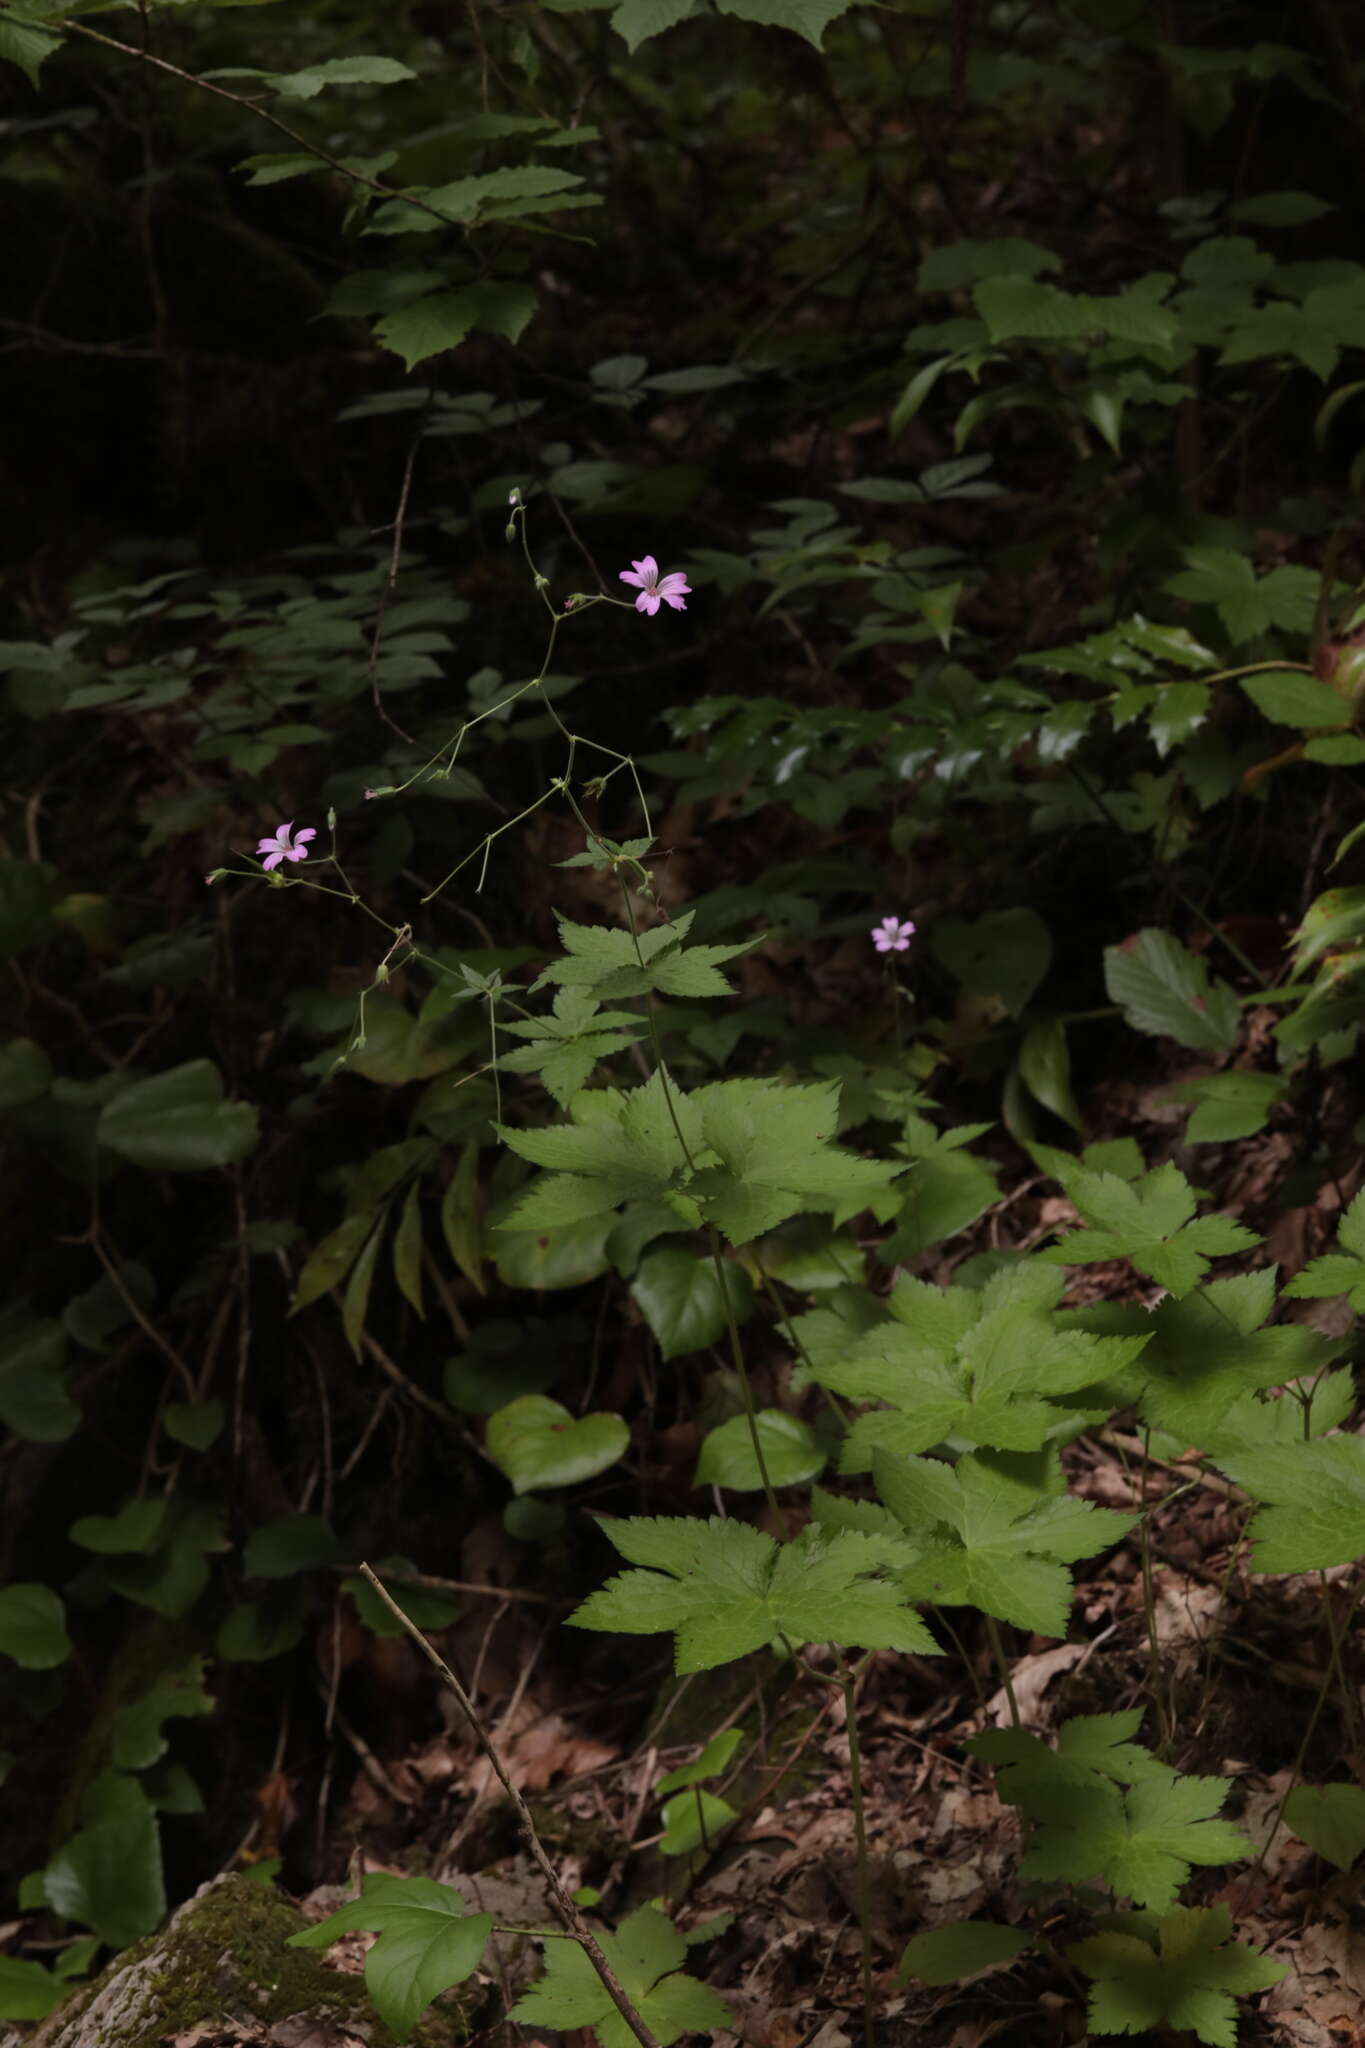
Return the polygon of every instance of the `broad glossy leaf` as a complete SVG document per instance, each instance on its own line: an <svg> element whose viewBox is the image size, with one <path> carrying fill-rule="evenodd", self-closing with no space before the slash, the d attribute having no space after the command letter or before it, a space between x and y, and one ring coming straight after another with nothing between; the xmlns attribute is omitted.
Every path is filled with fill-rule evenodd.
<svg viewBox="0 0 1365 2048"><path fill-rule="evenodd" d="M194 1060L162 1073L130 1084L103 1107L96 1128L97 1142L131 1163L153 1171L202 1171L229 1165L249 1156L258 1141L257 1112L251 1105L224 1101L222 1076L208 1060Z"/></svg>
<svg viewBox="0 0 1365 2048"><path fill-rule="evenodd" d="M91 1928L106 1944L120 1950L157 1928L165 1914L166 1902L159 1835L154 1809L136 1780L122 1773L106 1772L94 1782L83 1803L84 1826L51 1858L42 1878L48 1903L64 1918Z"/></svg>
<svg viewBox="0 0 1365 2048"><path fill-rule="evenodd" d="M72 1646L66 1631L64 1603L48 1586L32 1582L17 1582L0 1589L0 1651L24 1668L39 1670L54 1668L70 1655Z"/></svg>
<svg viewBox="0 0 1365 2048"><path fill-rule="evenodd" d="M802 1485L823 1471L827 1455L807 1423L779 1409L760 1410L755 1419L764 1468L773 1487ZM761 1491L764 1485L747 1416L739 1415L709 1431L703 1444L693 1485L711 1485L734 1491Z"/></svg>
<svg viewBox="0 0 1365 2048"><path fill-rule="evenodd" d="M666 1360L719 1343L727 1329L725 1296L737 1323L744 1323L752 1309L753 1288L747 1272L730 1258L721 1261L725 1295L712 1257L676 1243L658 1248L644 1256L629 1290L658 1341L662 1357Z"/></svg>
<svg viewBox="0 0 1365 2048"><path fill-rule="evenodd" d="M1349 1871L1365 1847L1365 1788L1349 1782L1316 1786L1298 1785L1288 1794L1282 1815L1287 1826L1315 1851L1343 1871Z"/></svg>
<svg viewBox="0 0 1365 2048"><path fill-rule="evenodd" d="M526 1394L507 1404L489 1419L486 1444L490 1455L518 1494L576 1484L609 1468L623 1456L629 1444L629 1429L618 1415L601 1413L575 1418L568 1409L542 1395Z"/></svg>

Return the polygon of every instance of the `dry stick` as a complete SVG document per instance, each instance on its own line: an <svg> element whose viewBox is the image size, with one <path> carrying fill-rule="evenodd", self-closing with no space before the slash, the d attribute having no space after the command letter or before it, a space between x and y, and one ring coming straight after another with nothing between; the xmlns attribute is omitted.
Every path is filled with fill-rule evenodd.
<svg viewBox="0 0 1365 2048"><path fill-rule="evenodd" d="M367 1563L361 1562L360 1571L420 1651L452 1691L476 1739L514 1809L523 1838L548 1887L555 1909L569 1934L578 1941L620 2015L643 2048L661 2048L658 2041L633 2004L598 1941L561 1882L542 1845L528 1807L511 1780L473 1704L451 1668L389 1594Z"/></svg>

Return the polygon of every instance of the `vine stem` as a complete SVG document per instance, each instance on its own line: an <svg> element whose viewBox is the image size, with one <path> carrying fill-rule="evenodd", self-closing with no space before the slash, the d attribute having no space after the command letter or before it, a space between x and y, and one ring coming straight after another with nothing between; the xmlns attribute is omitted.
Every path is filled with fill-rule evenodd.
<svg viewBox="0 0 1365 2048"><path fill-rule="evenodd" d="M620 2015L642 2048L660 2048L659 2042L630 1999L593 1932L561 1882L539 1838L529 1808L513 1783L470 1697L455 1674L385 1588L367 1562L360 1563L360 1572L457 1700L463 1714L515 1812L525 1843L547 1884L556 1911L570 1935L578 1941Z"/></svg>
<svg viewBox="0 0 1365 2048"><path fill-rule="evenodd" d="M846 1728L849 1745L851 1792L858 1876L858 1898L864 2002L864 2048L875 2048L874 1993L871 1930L871 1875L865 1822L855 1674L840 1654L838 1661L841 1688L845 1704Z"/></svg>

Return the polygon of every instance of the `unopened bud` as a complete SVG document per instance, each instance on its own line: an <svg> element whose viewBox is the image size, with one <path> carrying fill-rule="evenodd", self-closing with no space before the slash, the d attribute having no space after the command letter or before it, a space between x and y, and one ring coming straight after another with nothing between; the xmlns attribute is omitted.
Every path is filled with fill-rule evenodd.
<svg viewBox="0 0 1365 2048"><path fill-rule="evenodd" d="M505 532L505 540L509 543L514 540L516 531L514 521L510 520L506 523Z"/></svg>
<svg viewBox="0 0 1365 2048"><path fill-rule="evenodd" d="M378 984L382 985L387 984L390 978L390 970L385 962L380 962L376 968L375 979Z"/></svg>
<svg viewBox="0 0 1365 2048"><path fill-rule="evenodd" d="M337 814L334 807L329 807L327 814L327 824L329 832L334 833L336 828Z"/></svg>

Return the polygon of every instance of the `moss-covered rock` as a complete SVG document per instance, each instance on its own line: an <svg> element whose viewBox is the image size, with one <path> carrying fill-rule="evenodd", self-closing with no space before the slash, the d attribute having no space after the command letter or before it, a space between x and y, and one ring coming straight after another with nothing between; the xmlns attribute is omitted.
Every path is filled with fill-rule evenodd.
<svg viewBox="0 0 1365 2048"><path fill-rule="evenodd" d="M211 2022L241 2022L248 2040L297 2015L310 2015L378 2048L392 2040L368 2002L362 1978L328 1968L318 1952L288 1948L287 1939L307 1924L300 1913L272 1889L235 1874L213 1881L182 1906L163 1930L117 1957L100 1976L80 1988L30 2036L26 2048L160 2048L165 2038Z"/></svg>

